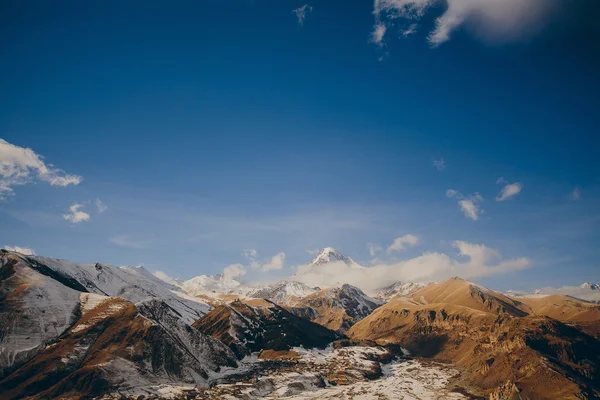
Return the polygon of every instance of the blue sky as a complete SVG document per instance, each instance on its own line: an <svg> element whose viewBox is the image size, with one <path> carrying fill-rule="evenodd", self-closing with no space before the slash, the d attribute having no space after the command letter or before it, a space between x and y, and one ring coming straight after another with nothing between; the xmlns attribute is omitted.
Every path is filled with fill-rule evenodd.
<svg viewBox="0 0 600 400"><path fill-rule="evenodd" d="M5 185L11 187L0 204L0 245L33 248L37 254L77 261L144 265L180 278L221 271L226 265L239 263L247 267L249 279L273 279L289 275L311 257L307 251L330 245L365 265L394 263L432 253L462 259L452 241L463 241L498 250L504 260L527 258L527 268L472 279L492 287L522 289L600 280L600 187L598 158L600 117L600 55L597 48L599 7L590 1L533 0L530 18L521 19L514 0L494 0L498 8L464 9L454 1L445 5L434 2L418 16L404 13L413 1L394 0L395 10L367 1L317 1L300 25L294 10L306 3L283 0L164 2L4 2L0 20L0 137L10 145L1 153ZM19 182L7 172L28 147L51 169L45 174L30 165ZM435 21L453 12L468 16L441 43ZM256 249L255 264L269 265L273 256L285 252L281 268L264 272L252 268L243 250ZM420 239L400 251L385 251L394 239L410 234ZM520 192L504 201L496 201L503 187L518 183ZM76 203L90 217L86 220L63 218ZM64 176L81 177L81 182L51 180ZM376 26L385 26L383 37L372 36ZM445 168L438 170L433 161L444 159ZM100 213L95 203L98 198L107 209ZM369 244L383 248L369 255ZM471 217L459 205L471 207Z"/></svg>

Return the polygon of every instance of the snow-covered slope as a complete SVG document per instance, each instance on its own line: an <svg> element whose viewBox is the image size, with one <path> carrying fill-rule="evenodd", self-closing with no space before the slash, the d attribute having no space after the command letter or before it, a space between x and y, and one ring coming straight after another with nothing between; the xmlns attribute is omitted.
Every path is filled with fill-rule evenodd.
<svg viewBox="0 0 600 400"><path fill-rule="evenodd" d="M384 301L388 301L395 297L403 297L407 296L416 291L428 285L427 284L412 282L403 282L399 281L387 286L382 288L377 291L375 298Z"/></svg>
<svg viewBox="0 0 600 400"><path fill-rule="evenodd" d="M281 281L249 292L248 291L247 296L253 298L264 298L280 305L291 306L297 304L300 300L313 293L317 292L320 288L314 288L300 282L292 281Z"/></svg>
<svg viewBox="0 0 600 400"><path fill-rule="evenodd" d="M331 247L327 247L320 250L316 257L307 265L310 267L314 267L322 265L327 263L340 261L350 266L354 266L359 267L359 266L352 258L345 256L341 254Z"/></svg>
<svg viewBox="0 0 600 400"><path fill-rule="evenodd" d="M0 378L14 366L21 364L29 359L47 344L64 332L77 320L77 314L79 310L80 292L57 281L29 267L21 258L20 254L2 252L0 258Z"/></svg>
<svg viewBox="0 0 600 400"><path fill-rule="evenodd" d="M582 300L600 303L600 285L595 283L586 282L578 286L564 286L560 288L556 288L548 287L535 290L531 292L514 291L510 290L505 292L506 295L513 297L540 297L554 295L564 295L574 297Z"/></svg>
<svg viewBox="0 0 600 400"><path fill-rule="evenodd" d="M189 294L193 296L212 296L215 294L243 294L253 289L244 285L238 280L223 274L219 274L215 275L201 275L185 281L181 284L181 288Z"/></svg>
<svg viewBox="0 0 600 400"><path fill-rule="evenodd" d="M180 314L186 323L191 324L204 315L210 310L210 306L198 299L193 299L181 293L179 289L171 290L169 285L156 277L141 267L118 267L99 263L93 264L76 264L68 261L36 256L25 256L19 255L31 268L62 283L67 282L76 290L89 292L122 298L134 303L154 298L161 299Z"/></svg>
<svg viewBox="0 0 600 400"><path fill-rule="evenodd" d="M121 266L120 269L130 274L143 279L151 282L157 285L165 287L169 290L176 291L183 291L180 287L174 283L171 283L159 278L142 266Z"/></svg>

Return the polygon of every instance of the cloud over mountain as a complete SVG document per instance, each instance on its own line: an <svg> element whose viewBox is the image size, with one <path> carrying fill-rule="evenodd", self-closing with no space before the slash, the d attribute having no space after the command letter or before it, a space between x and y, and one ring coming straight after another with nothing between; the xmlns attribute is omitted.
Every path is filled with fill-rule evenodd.
<svg viewBox="0 0 600 400"><path fill-rule="evenodd" d="M439 252L426 252L417 257L395 262L381 262L371 267L364 267L353 262L333 260L329 262L315 265L314 263L299 266L296 275L292 278L311 286L328 287L342 282L357 286L370 293L393 282L400 281L422 282L439 281L455 276L459 276L465 279L498 275L525 269L531 266L530 259L524 258L504 259L499 251L488 247L482 244L475 244L464 241L453 241L452 246L458 251L455 257Z"/></svg>

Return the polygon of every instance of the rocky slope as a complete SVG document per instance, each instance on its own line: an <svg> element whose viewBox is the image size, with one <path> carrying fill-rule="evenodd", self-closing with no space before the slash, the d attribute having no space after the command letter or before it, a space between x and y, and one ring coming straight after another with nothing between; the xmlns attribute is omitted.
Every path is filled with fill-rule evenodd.
<svg viewBox="0 0 600 400"><path fill-rule="evenodd" d="M4 255L11 254L18 258L30 268L62 284L75 290L123 298L134 303L151 298L160 298L179 313L190 324L208 312L210 308L206 303L191 298L178 290L171 290L170 286L157 278L141 267L118 267L101 263L91 264L76 264L68 261L36 256L24 256L17 253L3 252Z"/></svg>
<svg viewBox="0 0 600 400"><path fill-rule="evenodd" d="M324 289L309 295L297 302L291 310L294 314L310 320L338 332L343 333L358 321L370 314L383 303L366 295L363 291L356 287L346 284L339 287Z"/></svg>
<svg viewBox="0 0 600 400"><path fill-rule="evenodd" d="M235 301L229 304L218 306L204 317L195 322L193 326L201 332L214 338L229 346L240 359L253 352L265 350L286 351L296 346L301 346L307 348L324 348L330 343L343 337L342 336L317 324L296 316L278 305L266 300L252 300L248 301Z"/></svg>
<svg viewBox="0 0 600 400"><path fill-rule="evenodd" d="M3 252L0 256L0 341L2 374L0 378L0 391L3 399L21 398L25 396L36 398L57 398L61 396L92 396L117 390L134 393L152 393L151 387L168 382L178 382L205 386L217 375L223 366L236 366L235 356L228 347L188 325L185 317L168 303L172 298L146 297L135 304L122 298L91 292L89 290L101 291L93 280L81 282L83 275L68 274L62 269L13 253Z"/></svg>

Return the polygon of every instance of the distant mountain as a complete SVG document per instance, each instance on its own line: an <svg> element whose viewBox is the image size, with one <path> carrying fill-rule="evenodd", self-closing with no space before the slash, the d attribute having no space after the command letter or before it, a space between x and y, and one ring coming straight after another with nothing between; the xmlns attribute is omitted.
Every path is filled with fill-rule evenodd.
<svg viewBox="0 0 600 400"><path fill-rule="evenodd" d="M384 301L389 301L394 298L407 296L414 292L427 286L427 284L411 282L401 282L399 281L378 290L374 298Z"/></svg>
<svg viewBox="0 0 600 400"><path fill-rule="evenodd" d="M180 286L184 291L193 296L210 296L214 294L242 294L252 289L243 285L240 281L225 274L218 274L216 275L201 275L182 282Z"/></svg>
<svg viewBox="0 0 600 400"><path fill-rule="evenodd" d="M507 295L518 298L521 297L536 297L554 295L565 295L592 302L600 303L600 285L595 283L586 282L578 286L564 286L560 288L555 288L549 287L537 289L531 292L511 291L510 290L506 292Z"/></svg>
<svg viewBox="0 0 600 400"><path fill-rule="evenodd" d="M314 288L300 282L290 281L280 281L280 282L273 284L247 292L247 297L254 298L260 298L267 299L282 306L293 306L305 297L317 292L321 288Z"/></svg>
<svg viewBox="0 0 600 400"><path fill-rule="evenodd" d="M365 294L361 289L347 284L344 284L338 287L324 289L311 294L296 303L291 310L296 314L338 332L343 333L353 325L373 312L373 310L380 306L383 302L372 298Z"/></svg>
<svg viewBox="0 0 600 400"><path fill-rule="evenodd" d="M307 265L310 267L315 267L320 266L327 263L340 261L350 266L360 267L361 266L349 257L339 254L333 247L327 247L320 250L316 257Z"/></svg>

